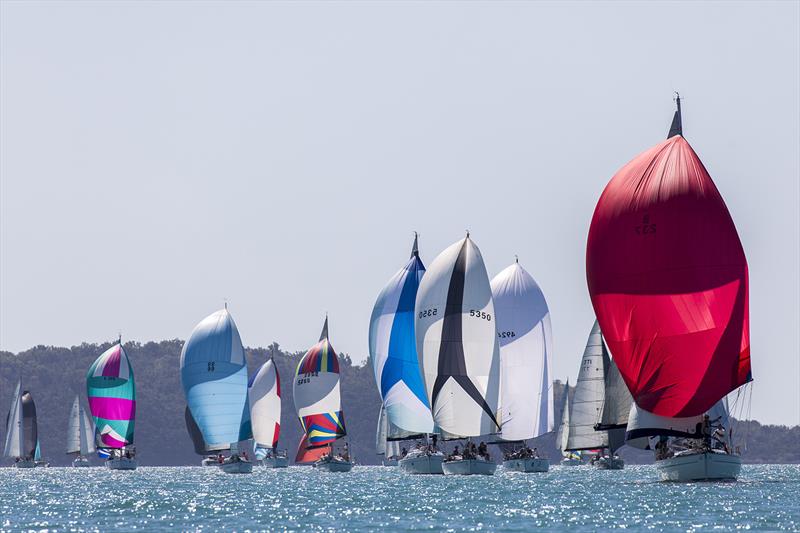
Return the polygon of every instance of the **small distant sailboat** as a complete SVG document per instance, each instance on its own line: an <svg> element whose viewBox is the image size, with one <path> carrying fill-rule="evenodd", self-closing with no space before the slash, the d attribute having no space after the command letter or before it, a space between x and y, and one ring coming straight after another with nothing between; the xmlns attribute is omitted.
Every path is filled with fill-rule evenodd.
<svg viewBox="0 0 800 533"><path fill-rule="evenodd" d="M354 464L350 455L348 443L339 453L334 448L335 442L347 435L341 403L340 380L340 368L338 358L329 340L328 333L328 318L326 318L318 343L308 350L298 363L293 384L294 404L304 432L295 462L299 464L312 464L316 468L333 472L349 472Z"/></svg>
<svg viewBox="0 0 800 533"><path fill-rule="evenodd" d="M26 390L21 392L21 382L18 382L7 420L7 430L4 451L4 455L14 459L14 468L34 468L36 465L34 457L38 441L38 428L35 405L31 394Z"/></svg>
<svg viewBox="0 0 800 533"><path fill-rule="evenodd" d="M377 452L385 457L384 464L398 464L404 472L412 474L442 474L443 453L430 442L430 434L435 431L429 404L419 365L415 334L415 304L419 285L425 273L425 268L419 256L418 238L415 234L411 255L404 266L392 277L377 298L370 320L369 337L369 348L377 385L382 399L381 418L378 424ZM399 457L399 441L425 438L427 445L414 447L405 457Z"/></svg>
<svg viewBox="0 0 800 533"><path fill-rule="evenodd" d="M553 398L550 381L550 357L552 353L552 335L549 310L542 291L531 275L517 261L493 278L491 284L496 320L497 335L500 348L500 399L501 449L506 449L503 465L506 470L525 472L545 472L549 470L549 460L528 447L525 441L554 431Z"/></svg>
<svg viewBox="0 0 800 533"><path fill-rule="evenodd" d="M600 469L618 470L624 468L624 460L615 453L625 442L625 435L630 411L633 401L630 393L613 359L608 360L604 358L607 368L605 379L604 397L601 418L594 428L597 431L607 431L609 445L607 454L601 453L594 462L594 466Z"/></svg>
<svg viewBox="0 0 800 533"><path fill-rule="evenodd" d="M667 140L638 155L615 174L601 195L594 212L587 241L587 282L594 309L612 354L638 409L660 418L650 421L629 417L630 435L660 437L656 465L663 480L682 481L736 479L742 461L724 440L714 438L711 431L725 431L726 427L712 427L720 421L703 417L729 393L751 381L749 326L749 277L746 257L733 221L721 195L702 162L683 136L679 96ZM699 415L700 425L690 437L671 433L668 427Z"/></svg>
<svg viewBox="0 0 800 533"><path fill-rule="evenodd" d="M263 466L270 468L288 468L288 457L285 451L278 451L277 447L280 433L281 407L281 393L280 378L274 358L270 357L256 372L250 380L248 387L248 394L251 416L253 435L255 442L255 458L260 460Z"/></svg>
<svg viewBox="0 0 800 533"><path fill-rule="evenodd" d="M43 458L41 451L40 441L37 440L34 456L35 467L49 467L50 463Z"/></svg>
<svg viewBox="0 0 800 533"><path fill-rule="evenodd" d="M610 450L606 462L606 468L620 469L625 463L614 453L624 443L625 427L605 430L595 429L601 421L605 399L606 378L611 368L611 361L604 344L599 324L595 321L588 339L581 362L570 414L569 435L565 450L571 452L596 451L595 462L604 456L604 450Z"/></svg>
<svg viewBox="0 0 800 533"><path fill-rule="evenodd" d="M95 452L95 431L91 419L80 404L79 396L76 396L71 410L68 430L67 435L67 448L66 453L69 455L75 454L72 464L73 467L90 467L89 455Z"/></svg>
<svg viewBox="0 0 800 533"><path fill-rule="evenodd" d="M135 382L132 365L120 341L101 354L90 367L86 377L89 406L94 422L96 443L99 455L106 458L106 468L117 470L133 470L137 468L133 443L136 406Z"/></svg>
<svg viewBox="0 0 800 533"><path fill-rule="evenodd" d="M561 414L562 413L561 421L558 428L556 438L556 443L558 447L562 452L562 458L560 462L560 466L578 466L582 464L582 458L580 453L571 452L567 450L569 442L570 412L571 408L569 397L570 386L567 379L563 395L562 406Z"/></svg>
<svg viewBox="0 0 800 533"><path fill-rule="evenodd" d="M434 421L446 439L462 439L494 434L500 429L497 419L500 381L499 352L495 315L490 284L480 251L467 234L466 238L445 249L430 265L419 286L416 302L415 330L417 347L428 399ZM451 455L442 463L444 474L476 474L493 475L497 465L488 455L488 451L473 453L474 444L468 439L464 453Z"/></svg>
<svg viewBox="0 0 800 533"><path fill-rule="evenodd" d="M252 473L253 464L248 459L245 452L239 453L239 443L252 437L248 399L248 380L246 359L238 329L226 307L202 320L194 329L182 350L180 363L181 379L189 411L202 436L205 452L217 452L230 451L230 455L217 462L219 468L226 473Z"/></svg>

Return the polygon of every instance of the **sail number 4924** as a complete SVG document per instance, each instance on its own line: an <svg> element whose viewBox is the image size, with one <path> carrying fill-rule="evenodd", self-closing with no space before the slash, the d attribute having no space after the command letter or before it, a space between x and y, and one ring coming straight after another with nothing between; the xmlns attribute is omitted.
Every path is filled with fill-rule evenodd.
<svg viewBox="0 0 800 533"><path fill-rule="evenodd" d="M498 332L498 337L501 338L514 338L516 335L514 331L505 331L503 332Z"/></svg>
<svg viewBox="0 0 800 533"><path fill-rule="evenodd" d="M491 321L492 318L490 313L486 313L485 311L475 310L470 310L469 313L471 317L474 317L487 320L487 321Z"/></svg>

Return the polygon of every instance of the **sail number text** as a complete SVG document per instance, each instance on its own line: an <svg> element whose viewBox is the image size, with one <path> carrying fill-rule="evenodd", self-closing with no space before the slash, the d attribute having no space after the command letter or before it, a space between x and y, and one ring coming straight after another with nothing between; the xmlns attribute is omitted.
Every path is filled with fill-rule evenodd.
<svg viewBox="0 0 800 533"><path fill-rule="evenodd" d="M315 377L319 375L319 372L314 371L316 372L312 372L304 373L301 378L301 376L298 376L297 385L300 385L308 383L311 381L310 377Z"/></svg>
<svg viewBox="0 0 800 533"><path fill-rule="evenodd" d="M418 318L422 318L436 316L438 312L438 308L431 308L433 309L428 309L420 311L418 314Z"/></svg>
<svg viewBox="0 0 800 533"><path fill-rule="evenodd" d="M501 338L513 338L516 336L515 332L511 331L506 331L502 332L498 332L498 337Z"/></svg>
<svg viewBox="0 0 800 533"><path fill-rule="evenodd" d="M486 313L485 311L475 310L470 310L469 313L471 317L474 317L487 320L487 321L491 321L492 318L490 313Z"/></svg>

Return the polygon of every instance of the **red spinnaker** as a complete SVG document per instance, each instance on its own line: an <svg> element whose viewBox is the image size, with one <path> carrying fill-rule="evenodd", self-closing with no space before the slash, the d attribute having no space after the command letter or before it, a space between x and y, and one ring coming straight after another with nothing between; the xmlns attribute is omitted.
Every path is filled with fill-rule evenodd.
<svg viewBox="0 0 800 533"><path fill-rule="evenodd" d="M331 446L321 446L312 448L308 448L309 444L308 443L307 436L304 434L299 444L295 460L295 464L310 464L314 463L324 455L331 451Z"/></svg>
<svg viewBox="0 0 800 533"><path fill-rule="evenodd" d="M635 157L612 178L597 204L589 232L587 248L587 281L595 312L612 355L637 405L660 416L683 417L700 415L729 392L750 380L748 289L748 266L738 234L724 201L698 156L682 136L676 135Z"/></svg>

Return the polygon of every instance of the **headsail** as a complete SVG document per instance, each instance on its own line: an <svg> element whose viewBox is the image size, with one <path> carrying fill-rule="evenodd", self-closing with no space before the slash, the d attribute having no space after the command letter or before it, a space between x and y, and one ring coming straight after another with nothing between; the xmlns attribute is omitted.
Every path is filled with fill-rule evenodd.
<svg viewBox="0 0 800 533"><path fill-rule="evenodd" d="M679 111L670 138L637 156L614 175L600 198L593 216L587 244L587 281L595 312L620 371L636 403L645 410L665 417L689 417L702 414L722 397L751 379L747 261L730 213L705 167L681 133Z"/></svg>
<svg viewBox="0 0 800 533"><path fill-rule="evenodd" d="M605 392L600 423L594 428L598 430L623 429L627 426L628 419L632 401L631 395L625 384L613 359L610 360L608 369L605 380Z"/></svg>
<svg viewBox="0 0 800 533"><path fill-rule="evenodd" d="M497 334L500 347L501 399L501 435L504 440L523 440L537 437L553 430L553 398L550 381L550 358L552 354L552 335L549 310L542 291L528 272L516 262L495 276L491 283L496 319Z"/></svg>
<svg viewBox="0 0 800 533"><path fill-rule="evenodd" d="M136 400L134 374L128 357L121 344L117 343L100 355L87 371L87 392L90 410L94 420L96 444L101 448L123 448L133 443L136 406Z"/></svg>
<svg viewBox="0 0 800 533"><path fill-rule="evenodd" d="M281 396L280 379L276 364L272 358L262 365L252 377L248 387L248 393L254 437L257 449L271 449L277 446L280 433L281 407Z"/></svg>
<svg viewBox="0 0 800 533"><path fill-rule="evenodd" d="M6 436L4 450L5 457L24 457L28 452L25 448L25 441L22 420L21 382L18 382L6 421Z"/></svg>
<svg viewBox="0 0 800 533"><path fill-rule="evenodd" d="M320 341L307 351L298 364L293 385L294 404L304 432L305 447L316 447L328 445L347 434L341 405L339 363L338 358L328 338L328 320L326 316Z"/></svg>
<svg viewBox="0 0 800 533"><path fill-rule="evenodd" d="M556 438L556 444L560 450L564 451L567 450L569 437L570 415L569 391L570 391L569 381L567 380L563 394L561 416L561 421L558 428Z"/></svg>
<svg viewBox="0 0 800 533"><path fill-rule="evenodd" d="M249 408L247 400L247 366L239 331L226 307L208 316L195 327L181 354L181 380L189 409L203 436L208 451L228 450L231 444L249 438L251 434Z"/></svg>
<svg viewBox="0 0 800 533"><path fill-rule="evenodd" d="M415 328L417 351L429 402L435 424L445 432L460 437L485 435L498 431L499 350L494 309L489 281L480 251L468 236L442 252L431 264L419 286L416 302Z"/></svg>
<svg viewBox="0 0 800 533"><path fill-rule="evenodd" d="M79 396L76 396L72 406L68 430L67 447L66 453L69 454L77 453L84 456L95 451L94 436L94 427L86 412L80 404Z"/></svg>
<svg viewBox="0 0 800 533"><path fill-rule="evenodd" d="M425 269L418 252L416 236L411 257L404 267L393 276L378 297L371 315L369 333L369 349L377 383L389 420L396 426L412 433L429 433L433 431L433 422L419 366L414 329L414 313L417 291Z"/></svg>
<svg viewBox="0 0 800 533"><path fill-rule="evenodd" d="M605 394L605 382L606 370L611 362L604 344L599 325L596 320L589 336L581 362L570 414L569 437L566 449L572 451L584 450L608 447L608 436L606 432L594 431L594 426L600 421Z"/></svg>

